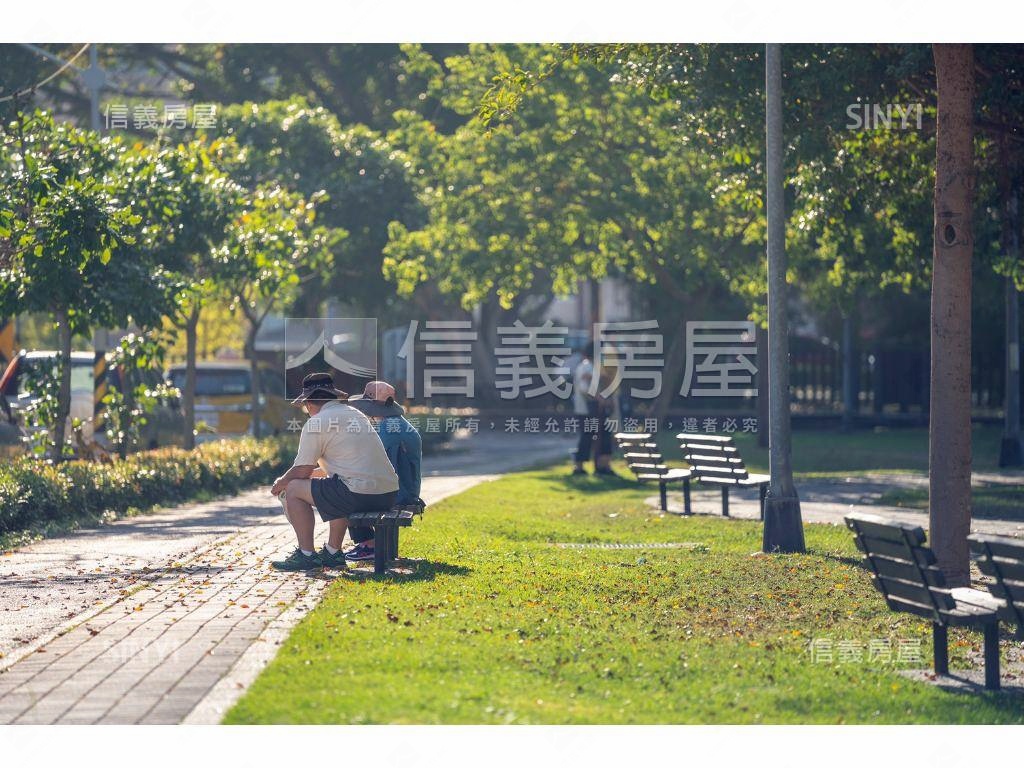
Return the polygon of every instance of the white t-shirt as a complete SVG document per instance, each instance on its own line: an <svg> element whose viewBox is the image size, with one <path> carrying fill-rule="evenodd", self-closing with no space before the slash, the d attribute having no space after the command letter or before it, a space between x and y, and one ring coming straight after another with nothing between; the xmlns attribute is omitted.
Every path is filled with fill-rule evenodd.
<svg viewBox="0 0 1024 768"><path fill-rule="evenodd" d="M366 416L358 410L339 401L326 403L317 414L308 419L301 430L295 466L319 465L329 477L336 473L354 493L380 494L399 490L399 480L376 431Z"/></svg>
<svg viewBox="0 0 1024 768"><path fill-rule="evenodd" d="M586 415L588 412L589 390L591 386L594 370L592 361L588 358L583 358L573 371L573 396L574 412L578 415Z"/></svg>

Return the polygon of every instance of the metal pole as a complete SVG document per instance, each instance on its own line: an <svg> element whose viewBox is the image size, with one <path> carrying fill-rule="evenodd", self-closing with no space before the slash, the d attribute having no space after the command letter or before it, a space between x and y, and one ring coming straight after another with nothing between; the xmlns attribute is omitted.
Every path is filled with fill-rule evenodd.
<svg viewBox="0 0 1024 768"><path fill-rule="evenodd" d="M783 137L781 45L768 43L766 51L766 133L768 301L769 387L769 445L770 483L765 503L763 546L764 552L801 552L805 549L800 506L792 476L791 451L787 304L783 167Z"/></svg>
<svg viewBox="0 0 1024 768"><path fill-rule="evenodd" d="M103 71L99 69L97 47L94 42L90 47L89 53L90 57L90 67L91 77L87 79L87 83L90 93L91 126L93 131L100 132L101 128L99 103L100 105L100 90L102 86L102 78L98 75Z"/></svg>

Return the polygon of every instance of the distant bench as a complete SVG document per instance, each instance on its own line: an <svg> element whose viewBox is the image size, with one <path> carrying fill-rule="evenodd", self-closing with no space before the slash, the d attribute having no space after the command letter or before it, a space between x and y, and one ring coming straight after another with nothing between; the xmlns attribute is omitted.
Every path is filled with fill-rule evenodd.
<svg viewBox="0 0 1024 768"><path fill-rule="evenodd" d="M399 528L411 526L416 516L422 514L426 505L420 501L408 504L396 505L386 511L352 513L347 517L350 527L371 527L374 532L374 574L381 574L386 572L387 563L398 558Z"/></svg>
<svg viewBox="0 0 1024 768"><path fill-rule="evenodd" d="M661 511L667 511L667 483L679 481L683 482L684 493L687 500L687 511L689 507L689 480L693 475L692 470L679 468L669 468L665 463L662 455L659 451L653 435L646 433L617 433L615 437L617 444L623 452L625 461L640 483L658 482Z"/></svg>
<svg viewBox="0 0 1024 768"><path fill-rule="evenodd" d="M673 482L682 482L685 514L692 514L690 491L691 480L722 486L722 515L729 516L729 487L758 487L760 516L763 520L765 496L770 476L749 473L731 437L681 433L677 435L684 458L690 468L669 468L658 448L654 435L647 433L617 433L615 437L629 468L640 482L658 482L661 510L667 512L667 485Z"/></svg>
<svg viewBox="0 0 1024 768"><path fill-rule="evenodd" d="M731 436L704 435L680 432L677 436L685 460L689 465L693 478L704 483L721 485L723 516L729 516L729 487L757 487L759 491L759 516L763 521L766 492L770 481L770 475L749 473ZM684 486L685 513L690 514L689 480Z"/></svg>

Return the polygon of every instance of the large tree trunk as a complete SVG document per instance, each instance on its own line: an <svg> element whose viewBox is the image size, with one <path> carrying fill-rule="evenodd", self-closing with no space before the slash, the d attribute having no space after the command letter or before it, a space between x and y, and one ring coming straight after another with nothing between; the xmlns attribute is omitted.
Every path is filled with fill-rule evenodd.
<svg viewBox="0 0 1024 768"><path fill-rule="evenodd" d="M71 406L71 375L72 371L71 358L72 335L70 325L68 309L64 308L57 311L59 358L58 357L59 368L58 407L56 418L56 422L53 427L52 459L57 462L62 461L66 437L66 425L69 417Z"/></svg>
<svg viewBox="0 0 1024 768"><path fill-rule="evenodd" d="M931 310L931 362L929 460L929 539L939 564L952 586L963 586L969 582L969 553L967 541L971 518L971 331L973 136L973 50L969 44L937 44L933 46L937 86L936 169L934 201L934 244Z"/></svg>
<svg viewBox="0 0 1024 768"><path fill-rule="evenodd" d="M770 482L764 505L764 525L762 546L763 552L804 552L805 546L800 505L792 474L790 417L789 362L785 236L781 54L781 45L769 44L766 48L766 199L767 225L769 370L769 446Z"/></svg>
<svg viewBox="0 0 1024 768"><path fill-rule="evenodd" d="M195 429L196 425L195 410L197 339L197 328L200 316L200 310L197 306L187 318L185 323L186 343L186 367L185 388L182 395L184 414L184 448L191 451L195 446Z"/></svg>

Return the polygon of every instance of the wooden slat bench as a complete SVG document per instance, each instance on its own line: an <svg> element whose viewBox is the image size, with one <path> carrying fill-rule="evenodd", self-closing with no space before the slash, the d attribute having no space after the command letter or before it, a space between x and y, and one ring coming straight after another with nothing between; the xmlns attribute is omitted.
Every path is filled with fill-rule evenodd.
<svg viewBox="0 0 1024 768"><path fill-rule="evenodd" d="M688 500L689 494L689 478L693 475L690 470L682 468L669 468L665 463L662 455L658 450L654 436L648 433L617 433L614 438L622 451L627 464L640 483L658 482L661 511L667 511L667 484L681 480L684 484L684 494Z"/></svg>
<svg viewBox="0 0 1024 768"><path fill-rule="evenodd" d="M1009 537L984 534L972 534L967 538L976 563L983 574L992 578L994 582L987 587L999 603L999 614L1000 618L1016 626L1017 639L1024 640L1024 540Z"/></svg>
<svg viewBox="0 0 1024 768"><path fill-rule="evenodd" d="M934 669L937 675L948 675L948 626L962 626L982 630L984 638L985 688L991 690L999 689L998 602L988 592L965 588L947 588L944 574L936 565L936 559L931 549L925 545L925 534L921 527L868 514L852 513L844 518L847 526L854 534L857 548L864 554L865 563L872 575L873 584L884 597L890 610L912 613L933 621Z"/></svg>
<svg viewBox="0 0 1024 768"><path fill-rule="evenodd" d="M707 435L688 433L677 433L684 460L690 465L693 479L705 483L721 485L723 516L729 516L729 488L734 487L759 487L759 518L764 519L764 506L766 493L770 479L768 475L749 473L731 436ZM684 490L685 513L691 514L688 482Z"/></svg>
<svg viewBox="0 0 1024 768"><path fill-rule="evenodd" d="M364 512L350 514L348 518L350 526L372 527L374 531L374 574L386 573L387 563L398 558L399 528L411 526L416 516L423 513L425 506L422 502L394 506L389 510L381 512Z"/></svg>

